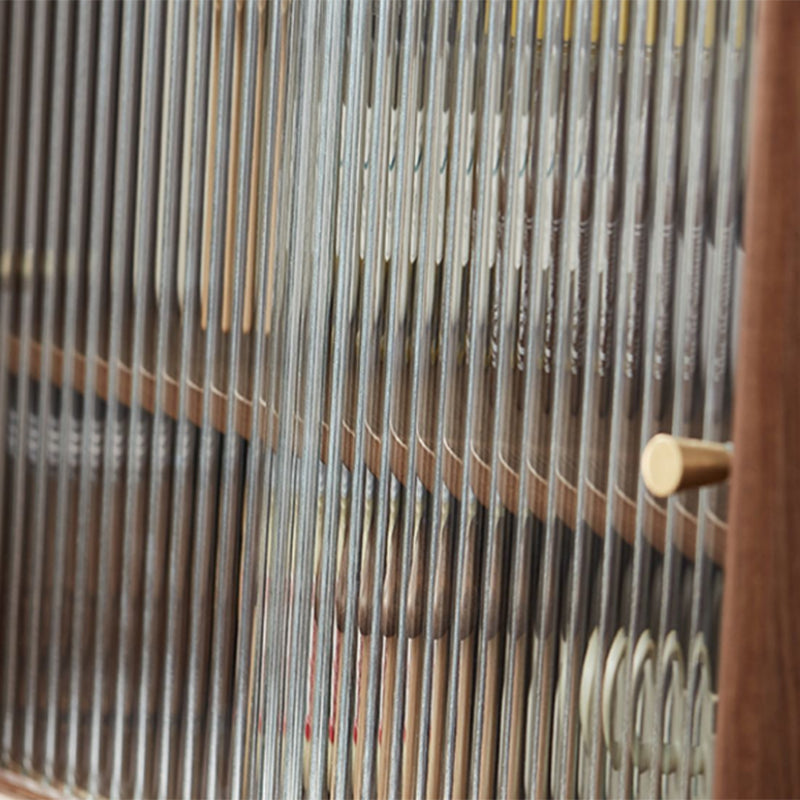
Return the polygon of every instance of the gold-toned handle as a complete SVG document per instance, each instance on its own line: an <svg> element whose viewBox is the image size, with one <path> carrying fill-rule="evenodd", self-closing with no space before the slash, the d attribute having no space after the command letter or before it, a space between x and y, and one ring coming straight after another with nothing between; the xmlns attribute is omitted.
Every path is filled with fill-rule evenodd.
<svg viewBox="0 0 800 800"><path fill-rule="evenodd" d="M732 447L728 444L696 439L674 437L667 434L657 434L647 444L642 453L640 466L645 485L652 494L658 497L666 497L683 489L694 488L720 482L726 480L730 473L732 458Z"/></svg>

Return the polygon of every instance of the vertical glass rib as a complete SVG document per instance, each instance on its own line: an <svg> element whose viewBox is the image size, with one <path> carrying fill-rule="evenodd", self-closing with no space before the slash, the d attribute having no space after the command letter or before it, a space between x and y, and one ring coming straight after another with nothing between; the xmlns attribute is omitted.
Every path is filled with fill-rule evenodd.
<svg viewBox="0 0 800 800"><path fill-rule="evenodd" d="M532 507L527 471L540 469L541 453L528 451L530 438L547 440L546 431L537 429L548 420L544 352L547 347L547 307L552 270L550 246L554 212L552 179L541 179L534 201L532 251L529 269L530 304L531 314L526 344L525 405L522 418L522 443L524 457L520 459L520 476L518 494L519 512ZM558 530L550 529L546 533L542 563L539 577L539 608L538 633L532 637L532 659L534 680L529 713L527 755L528 791L537 796L546 795L549 777L547 762L549 727L551 674L553 667L553 633L548 623L550 607L555 601L553 587ZM557 156L557 122L560 102L559 93L564 21L561 7L540 5L536 11L545 16L539 97L540 111L535 169L535 176L551 175Z"/></svg>
<svg viewBox="0 0 800 800"><path fill-rule="evenodd" d="M207 285L200 281L201 302L206 297L208 316L203 333L197 332L202 348L202 372L203 390L198 471L196 477L191 584L193 588L189 618L187 684L184 712L182 767L180 794L185 797L205 792L202 770L204 748L208 650L209 646L208 616L210 611L207 592L197 591L197 587L210 585L217 499L212 492L217 483L220 437L212 427L211 412L212 389L217 371L219 321L221 316L220 289L223 265L225 212L227 199L225 191L228 163L230 129L228 123L233 67L233 32L235 21L235 6L227 4L222 8L217 33L219 40L219 72L215 86L216 102L212 102L213 93L209 91L209 137L213 129L214 139L210 139L206 175L213 168L213 189L210 200L206 197L205 213L211 216L210 265Z"/></svg>
<svg viewBox="0 0 800 800"><path fill-rule="evenodd" d="M703 425L703 438L727 443L732 430L732 334L736 288L741 273L737 250L737 240L741 226L738 204L738 167L744 135L745 90L749 17L747 3L738 2L727 5L725 16L718 22L725 32L721 42L720 72L715 94L719 107L714 128L717 155L712 260L707 269L711 270L707 330L707 349L704 368L706 385ZM727 489L722 485L701 490L697 519L698 531L696 543L689 653L687 657L687 685L682 744L686 766L680 790L698 797L710 791L713 768L714 719L718 682L719 613L723 539L718 522L726 519Z"/></svg>
<svg viewBox="0 0 800 800"><path fill-rule="evenodd" d="M52 592L51 571L55 569L52 531L47 511L54 509L56 488L52 449L53 434L57 424L58 393L49 381L41 381L36 413L39 421L39 441L33 502L34 514L33 531L35 570L30 589L31 599L28 629L38 651L29 665L29 706L38 700L39 706L35 717L30 717L26 724L26 751L35 751L32 767L44 774L48 772L44 746L46 734L41 724L51 712L45 689L46 675L42 668L53 632L46 611L54 606L60 608L60 600ZM45 239L42 269L42 318L40 330L42 374L48 375L51 369L56 322L57 282L65 257L66 215L65 206L67 179L69 131L69 98L71 94L74 63L74 32L75 8L66 4L57 9L55 16L52 98L52 121L47 144L48 187L45 217Z"/></svg>
<svg viewBox="0 0 800 800"><path fill-rule="evenodd" d="M138 117L138 73L141 18L137 4L128 4L123 10L120 56L120 90L118 104L118 131L115 156L116 168L115 180L120 190L115 192L111 238L110 329L107 347L108 361L115 365L121 355L123 318L127 318L125 311L127 268L133 249L136 133L136 121ZM118 551L108 533L101 538L98 557L98 614L93 633L93 680L90 731L90 771L95 791L109 791L109 774L105 766L105 743L109 733L102 716L111 714L112 676L108 674L106 654L114 645L113 626L113 609L119 594L119 585L113 585L111 576L116 573L113 555ZM115 446L121 433L125 413L120 407L118 398L119 386L117 370L112 369L107 378L107 406L104 424L102 494L100 515L101 531L113 531L122 511L116 506L124 478L119 468L121 460Z"/></svg>
<svg viewBox="0 0 800 800"><path fill-rule="evenodd" d="M715 4L701 2L687 10L686 29L690 42L684 100L685 123L682 130L684 149L678 168L683 190L681 213L677 220L678 228L674 324L675 357L673 373L672 433L679 436L699 436L702 432L703 387L702 383L703 311L707 264L706 253L707 185L712 103L711 90L714 66L713 51L715 39ZM655 689L656 708L663 711L656 715L656 732L652 738L663 745L656 748L652 768L655 779L662 782L662 791L672 791L675 785L685 785L688 763L677 754L683 736L681 695L686 691L685 666L689 648L688 619L691 613L690 589L695 565L684 555L688 536L680 517L697 512L697 491L691 491L668 499L661 601L658 632L658 651L661 656L656 668Z"/></svg>
<svg viewBox="0 0 800 800"><path fill-rule="evenodd" d="M198 289L202 203L201 185L205 170L207 93L209 76L209 51L212 16L211 5L201 2L194 12L194 61L187 64L189 69L192 116L186 115L184 123L190 130L189 153L184 156L185 181L189 181L187 206L181 223L178 262L179 276L184 275L183 284L177 286L181 318L181 329L177 376L179 385L171 517L171 535L168 562L167 611L161 717L156 736L155 768L157 797L177 795L179 770L190 771L190 762L175 763L180 757L178 739L180 725L177 710L183 705L182 673L188 663L183 654L190 604L186 563L190 549L193 467L197 436L195 428L187 417L187 389L193 357Z"/></svg>
<svg viewBox="0 0 800 800"><path fill-rule="evenodd" d="M265 330L267 289L269 280L268 263L268 247L274 246L275 230L269 226L278 200L275 196L273 167L275 160L280 90L277 80L280 49L280 17L275 4L259 5L259 16L267 30L267 42L263 59L263 86L256 88L256 102L261 103L263 118L261 129L261 173L258 177L257 239L252 256L257 274L255 326L250 396L251 400L250 440L247 455L244 539L241 561L241 607L235 661L232 743L230 748L231 770L231 796L250 795L254 790L255 744L257 740L258 670L257 632L263 609L262 600L264 592L262 564L266 547L266 536L258 522L258 503L269 503L269 492L261 492L261 468L271 449L271 433L263 440L263 387L267 354Z"/></svg>
<svg viewBox="0 0 800 800"><path fill-rule="evenodd" d="M149 448L159 449L159 443L150 439L154 429L150 416L145 417L139 398L143 370L147 367L145 332L151 326L152 312L150 308L152 278L150 266L156 253L156 225L160 128L166 7L147 7L145 13L141 104L139 123L137 193L135 206L136 234L133 245L132 274L132 314L130 319L131 353L131 406L128 418L125 464L126 476L121 564L122 576L117 647L117 670L114 682L114 720L111 733L111 795L143 791L135 776L139 760L136 752L138 726L146 724L136 713L135 687L143 666L147 665L148 643L143 640L147 622L147 612L141 621L135 598L147 591L154 567L149 558L157 532L146 527L147 461ZM122 714L123 709L131 709L130 714Z"/></svg>
<svg viewBox="0 0 800 800"><path fill-rule="evenodd" d="M225 773L229 755L226 745L230 735L230 722L226 712L230 707L230 695L233 621L231 617L236 604L234 591L235 565L239 543L242 446L235 425L236 405L232 398L237 397L242 346L242 326L245 262L247 254L247 244L251 173L248 155L252 150L258 32L258 9L254 1L248 4L239 23L244 26L245 45L241 54L241 88L236 99L239 104L239 161L230 164L231 173L236 170L236 195L228 197L228 203L235 203L236 213L235 241L231 266L234 271L233 304L232 322L227 335L227 402L225 424L226 435L222 458L222 485L226 488L221 504L214 587L214 610L209 707L210 715L206 755L207 761L206 792L225 794L229 791Z"/></svg>
<svg viewBox="0 0 800 800"><path fill-rule="evenodd" d="M160 182L156 239L154 243L155 268L154 285L157 302L157 327L154 358L155 392L148 488L147 530L150 534L145 556L144 609L142 628L142 655L136 704L137 725L133 745L134 770L133 795L138 796L155 794L156 786L147 779L155 773L151 766L156 739L149 720L158 715L160 665L164 645L162 609L166 593L168 540L169 500L173 460L172 441L175 425L165 417L165 377L175 361L170 356L170 324L173 312L176 271L168 267L177 261L181 178L180 147L183 143L185 83L187 54L186 47L189 10L189 3L179 2L168 7L167 40L164 68Z"/></svg>
<svg viewBox="0 0 800 800"><path fill-rule="evenodd" d="M99 520L95 501L99 484L101 436L100 425L104 408L96 394L101 305L109 247L109 211L113 180L112 146L114 133L117 59L118 8L112 3L104 3L99 7L97 72L98 80L95 97L91 195L85 295L88 303L88 315L83 343L86 365L83 387L84 393L80 435L80 465L77 537L75 546L74 597L72 616L70 655L69 725L67 744L67 784L76 787L86 782L88 733L82 712L88 702L90 671L84 641L91 633L96 615L96 599L90 590L96 587L95 553L99 542Z"/></svg>
<svg viewBox="0 0 800 800"><path fill-rule="evenodd" d="M13 547L22 546L20 572L28 573L27 592L20 589L21 618L25 620L17 635L12 628L20 624L17 616L11 616L12 637L17 638L19 650L24 652L23 673L18 679L24 687L23 703L24 723L22 742L17 734L13 749L25 768L30 769L32 765L33 729L35 710L35 681L38 644L34 627L29 621L35 599L30 590L39 582L37 574L41 571L42 543L23 536L23 529L30 530L30 514L26 514L25 484L31 473L28 463L36 448L36 440L45 438L42 422L32 411L35 390L28 376L34 311L42 265L41 261L43 222L41 211L46 191L44 183L47 165L42 155L45 147L46 121L50 117L49 98L52 9L39 4L33 9L29 92L33 95L27 109L26 131L28 152L25 167L25 194L22 219L23 233L21 258L15 268L18 272L20 304L16 326L21 356L15 396L17 448L13 485L10 533Z"/></svg>
<svg viewBox="0 0 800 800"><path fill-rule="evenodd" d="M590 81L591 4L583 3L576 6L570 19L569 107L566 111L566 150L564 166L563 232L559 252L553 255L559 260L556 297L558 319L554 346L556 354L550 460L549 466L547 523L548 531L559 531L562 566L556 566L556 575L560 575L574 563L580 575L583 539L573 508L566 508L564 482L574 486L577 455L574 437L579 428L582 410L580 377L584 368L583 359L586 271L588 267L584 237L589 221L587 203L591 154L588 149L591 126L593 88ZM568 615L577 613L569 605L570 581L557 577L555 584L564 601L551 607L552 617L542 624L543 631L559 631L553 707L551 792L563 796L575 795L574 712L576 641Z"/></svg>
<svg viewBox="0 0 800 800"><path fill-rule="evenodd" d="M88 167L90 156L95 47L93 35L96 7L88 2L79 5L76 38L76 64L73 99L73 125L70 146L69 199L68 228L66 245L64 279L63 331L60 340L66 358L63 364L59 429L59 444L63 451L58 466L54 558L53 596L59 600L51 606L50 622L51 638L48 656L48 710L45 747L45 766L48 777L53 775L57 767L57 760L65 756L63 716L67 709L68 695L63 686L61 663L62 641L71 642L71 606L64 594L67 585L74 586L67 562L69 551L67 537L72 531L70 496L74 494L77 455L75 443L80 435L80 405L73 387L74 377L73 359L69 357L76 349L80 280L79 267L84 263L87 243L86 222L88 218Z"/></svg>
<svg viewBox="0 0 800 800"><path fill-rule="evenodd" d="M624 579L628 566L630 542L625 539L620 523L620 510L638 482L639 430L641 390L643 318L642 301L647 283L646 267L647 157L651 70L651 52L646 40L648 7L645 2L630 6L624 30L620 26L620 35L627 43L627 83L625 91L624 138L624 185L621 210L620 246L621 255L615 313L613 401L606 495L598 635L598 659L594 680L594 696L601 699L609 652L626 641L630 602L630 590ZM612 738L607 742L600 736L603 702L594 706L590 771L590 791L619 791L621 752L615 718L613 730L608 720L602 720L602 730L612 730ZM610 770L606 764L606 747L610 757Z"/></svg>
<svg viewBox="0 0 800 800"><path fill-rule="evenodd" d="M8 374L6 345L12 328L12 288L20 257L24 167L23 134L26 81L28 68L29 8L25 3L15 3L11 10L9 68L10 84L7 90L8 106L3 158L4 164L4 194L2 208L2 239L0 255L0 339L3 345L0 355L0 451L0 516L6 520L6 479L5 474L9 411L10 380ZM9 537L7 559L3 584L5 593L4 611L7 619L3 633L2 709L3 717L0 757L5 761L10 759L14 724L18 642L19 638L18 623L23 552L21 537Z"/></svg>
<svg viewBox="0 0 800 800"><path fill-rule="evenodd" d="M641 443L670 426L674 356L672 352L675 267L675 218L678 210L677 173L677 152L680 116L683 45L675 6L664 6L658 21L659 52L655 96L652 160L656 163L653 191L645 329L645 359ZM645 661L634 676L634 652L649 644L660 628L654 617L659 613L652 601L652 586L660 586L664 558L654 549L650 533L663 511L647 494L640 480L637 490L636 523L636 547L634 556L630 642L626 668L628 683L626 698L623 779L627 787L638 785L640 791L655 791L659 779L647 750L658 746L661 734L653 728L652 719L659 716L657 703L650 688L652 663Z"/></svg>
<svg viewBox="0 0 800 800"><path fill-rule="evenodd" d="M293 514L292 489L294 434L294 402L297 389L297 338L295 331L300 315L304 226L297 219L298 195L289 198L292 207L292 219L297 227L279 245L280 256L286 258L285 275L278 274L277 279L285 281L285 292L280 295L285 305L280 309L284 351L281 355L284 372L282 382L275 392L278 399L279 428L274 481L274 517L270 509L270 528L278 534L270 538L268 559L269 581L266 606L265 672L263 676L265 695L263 763L274 765L274 769L263 769L260 795L268 797L279 795L282 782L281 770L286 666L286 623L290 598L289 576L292 553ZM287 120L295 119L298 125L299 145L306 142L309 135L297 106L298 94L309 102L312 91L312 53L317 9L296 7L291 10L291 35L301 41L290 69L288 87L297 89L297 94L287 96ZM295 163L296 174L307 175L308 154L300 146Z"/></svg>

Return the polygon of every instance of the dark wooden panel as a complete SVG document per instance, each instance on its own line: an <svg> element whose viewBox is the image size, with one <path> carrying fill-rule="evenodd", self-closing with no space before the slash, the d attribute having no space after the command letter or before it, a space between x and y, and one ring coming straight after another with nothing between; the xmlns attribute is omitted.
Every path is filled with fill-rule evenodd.
<svg viewBox="0 0 800 800"><path fill-rule="evenodd" d="M719 712L715 792L718 797L800 797L800 460L800 233L800 2L771 2L757 4L757 47L746 220L746 262L736 384L735 445L723 613Z"/></svg>

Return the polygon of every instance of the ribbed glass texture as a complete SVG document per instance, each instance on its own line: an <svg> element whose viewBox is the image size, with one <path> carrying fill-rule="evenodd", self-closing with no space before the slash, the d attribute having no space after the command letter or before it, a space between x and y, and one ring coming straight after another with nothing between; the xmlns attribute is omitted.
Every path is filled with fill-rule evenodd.
<svg viewBox="0 0 800 800"><path fill-rule="evenodd" d="M23 2L0 3L0 766L24 772L55 791L113 797L704 797L711 791L727 502L725 485L656 500L638 475L641 449L659 431L726 442L731 436L751 43L756 7L745 0L410 1Z"/></svg>

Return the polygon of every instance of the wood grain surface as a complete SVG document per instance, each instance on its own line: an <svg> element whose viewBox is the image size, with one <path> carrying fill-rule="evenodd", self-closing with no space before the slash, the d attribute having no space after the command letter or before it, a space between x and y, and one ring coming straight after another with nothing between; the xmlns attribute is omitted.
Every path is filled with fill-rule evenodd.
<svg viewBox="0 0 800 800"><path fill-rule="evenodd" d="M15 800L50 800L63 797L64 793L59 791L50 785L10 769L0 768L0 800L11 798Z"/></svg>
<svg viewBox="0 0 800 800"><path fill-rule="evenodd" d="M719 718L715 770L715 794L719 797L800 797L800 460L800 417L797 410L800 393L800 2L757 2L756 52L745 236L747 253L742 295L742 313L736 379L735 443L722 627Z"/></svg>

